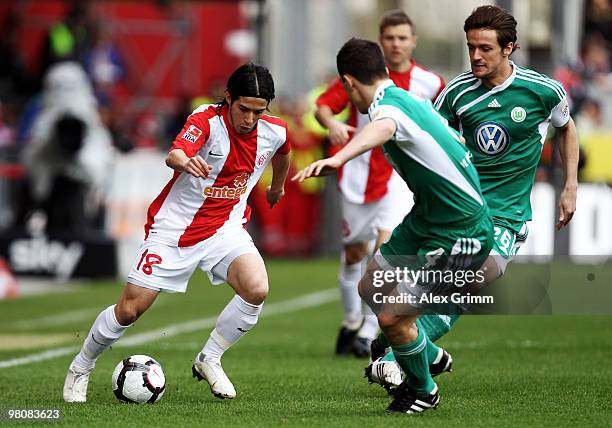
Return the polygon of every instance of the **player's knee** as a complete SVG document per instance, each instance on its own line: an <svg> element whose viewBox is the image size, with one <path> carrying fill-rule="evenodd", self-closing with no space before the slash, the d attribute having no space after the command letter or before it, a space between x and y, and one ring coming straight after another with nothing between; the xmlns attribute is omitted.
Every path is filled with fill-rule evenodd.
<svg viewBox="0 0 612 428"><path fill-rule="evenodd" d="M250 279L249 282L240 294L240 297L248 303L255 305L259 305L263 303L267 297L269 289L268 284L267 275L260 275Z"/></svg>
<svg viewBox="0 0 612 428"><path fill-rule="evenodd" d="M352 245L345 248L345 261L347 265L350 265L358 263L362 261L366 254L365 248L361 245Z"/></svg>
<svg viewBox="0 0 612 428"><path fill-rule="evenodd" d="M395 315L383 313L379 313L377 317L379 326L383 331L389 329L396 327L399 321L400 321L400 317L399 317Z"/></svg>
<svg viewBox="0 0 612 428"><path fill-rule="evenodd" d="M136 301L132 300L130 301L120 301L115 307L115 314L117 321L120 325L126 326L131 324L135 322L145 310L139 307Z"/></svg>
<svg viewBox="0 0 612 428"><path fill-rule="evenodd" d="M419 333L418 326L417 328L416 323L413 323L406 327L406 338L411 341L413 341L417 340Z"/></svg>
<svg viewBox="0 0 612 428"><path fill-rule="evenodd" d="M370 279L368 275L366 273L361 279L358 284L358 291L361 298L366 301L371 299L372 292L373 288L373 286Z"/></svg>

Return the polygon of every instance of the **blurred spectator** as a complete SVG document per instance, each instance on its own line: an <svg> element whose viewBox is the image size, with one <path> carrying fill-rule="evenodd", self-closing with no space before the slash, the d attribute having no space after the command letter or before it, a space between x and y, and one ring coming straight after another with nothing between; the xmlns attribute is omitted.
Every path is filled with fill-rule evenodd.
<svg viewBox="0 0 612 428"><path fill-rule="evenodd" d="M134 143L134 148L141 149L153 149L158 150L160 147L160 138L163 138L163 126L159 114L149 109L147 109L139 113L135 121L135 124L132 130L132 139Z"/></svg>
<svg viewBox="0 0 612 428"><path fill-rule="evenodd" d="M612 50L612 6L610 0L591 0L587 3L585 18L585 34L589 35L594 33L599 34L606 40L608 51Z"/></svg>
<svg viewBox="0 0 612 428"><path fill-rule="evenodd" d="M177 108L174 114L170 115L166 121L164 142L162 144L162 149L167 150L170 148L172 142L179 132L180 132L186 121L188 116L201 104L208 104L214 101L204 97L198 97L197 100L201 102L196 106L193 106L193 101L188 95L182 95L179 100Z"/></svg>
<svg viewBox="0 0 612 428"><path fill-rule="evenodd" d="M13 101L20 103L24 100L28 99L37 89L38 84L35 78L28 70L25 64L19 45L18 31L21 24L20 20L16 14L9 14L4 21L2 25L2 37L0 37L0 97L4 102Z"/></svg>
<svg viewBox="0 0 612 428"><path fill-rule="evenodd" d="M599 102L588 98L583 104L580 114L576 116L576 124L580 141L581 149L581 154L584 158L584 168L581 172L580 176L581 180L587 181L612 183L612 128L605 126L601 106Z"/></svg>
<svg viewBox="0 0 612 428"><path fill-rule="evenodd" d="M90 18L90 0L73 0L66 16L64 20L53 25L49 30L44 42L41 60L41 75L44 75L49 67L56 62L63 61L76 61L84 67L91 48L92 26Z"/></svg>
<svg viewBox="0 0 612 428"><path fill-rule="evenodd" d="M48 219L47 230L82 230L101 225L103 214L103 200L113 156L112 142L108 130L101 124L92 88L83 69L75 62L62 62L52 66L45 77L41 109L33 125L31 140L25 150L23 158L29 180L34 209L40 208L46 212Z"/></svg>
<svg viewBox="0 0 612 428"><path fill-rule="evenodd" d="M114 43L110 25L105 26L99 21L93 28L91 39L92 42L91 49L86 52L85 63L86 70L90 76L96 92L112 98L114 95L115 85L125 77L125 64L121 53Z"/></svg>
<svg viewBox="0 0 612 428"><path fill-rule="evenodd" d="M116 105L118 103L113 99L100 93L97 94L98 104L98 111L100 116L100 120L103 126L107 128L111 135L114 147L121 153L127 153L134 149L134 142L128 137L129 133L127 129L128 122L118 109ZM120 120L121 117L125 120Z"/></svg>
<svg viewBox="0 0 612 428"><path fill-rule="evenodd" d="M565 64L563 65L555 71L553 78L562 83L568 95L568 102L570 106L572 116L574 116L580 109L583 102L587 96L587 89L584 80L583 74L584 68L582 62L579 62L574 64Z"/></svg>
<svg viewBox="0 0 612 428"><path fill-rule="evenodd" d="M15 141L15 131L11 124L11 120L6 121L6 108L0 100L0 149L2 149L13 146Z"/></svg>

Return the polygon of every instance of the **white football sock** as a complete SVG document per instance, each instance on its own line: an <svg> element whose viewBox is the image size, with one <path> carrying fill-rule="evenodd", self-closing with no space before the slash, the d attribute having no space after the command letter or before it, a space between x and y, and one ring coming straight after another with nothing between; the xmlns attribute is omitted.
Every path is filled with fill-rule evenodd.
<svg viewBox="0 0 612 428"><path fill-rule="evenodd" d="M127 328L132 325L124 326L120 325L116 319L114 311L115 305L112 305L101 312L94 322L89 332L79 353L74 359L72 365L80 369L89 370L93 368L96 360L100 355L104 351L121 337Z"/></svg>
<svg viewBox="0 0 612 428"><path fill-rule="evenodd" d="M358 263L347 265L345 259L344 251L341 255L341 264L338 279L344 311L344 317L342 325L351 330L358 329L362 321L362 301L358 292L358 283L362 275L362 264Z"/></svg>
<svg viewBox="0 0 612 428"><path fill-rule="evenodd" d="M201 352L204 360L215 362L219 362L221 357L226 350L236 342L257 323L259 315L264 304L254 305L244 301L240 296L235 295L225 307L217 319L215 328L211 333L209 338Z"/></svg>
<svg viewBox="0 0 612 428"><path fill-rule="evenodd" d="M377 317L369 306L365 304L364 313L364 318L363 323L357 334L358 337L365 338L370 340L374 340L377 336L378 330L378 321Z"/></svg>

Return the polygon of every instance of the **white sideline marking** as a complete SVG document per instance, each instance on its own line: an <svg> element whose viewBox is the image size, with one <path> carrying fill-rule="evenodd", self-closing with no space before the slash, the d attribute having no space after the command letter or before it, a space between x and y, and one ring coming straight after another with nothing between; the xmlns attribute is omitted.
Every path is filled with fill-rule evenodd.
<svg viewBox="0 0 612 428"><path fill-rule="evenodd" d="M55 326L84 321L89 320L93 321L98 314L104 309L104 306L97 306L78 310L64 312L32 319L26 319L10 322L5 325L9 327L23 330L27 330L50 326ZM153 307L158 308L167 304L168 300L160 300L156 301Z"/></svg>
<svg viewBox="0 0 612 428"><path fill-rule="evenodd" d="M83 321L89 318L91 318L102 310L104 308L98 307L65 312L60 314L50 315L38 318L21 320L8 323L9 327L20 329L32 329L44 326L53 326L66 324L66 323Z"/></svg>
<svg viewBox="0 0 612 428"><path fill-rule="evenodd" d="M126 347L139 345L150 342L200 330L213 327L216 321L217 316L174 324L123 338L113 347ZM338 300L339 296L338 290L334 288L301 296L294 299L266 305L260 316L265 317L292 312L308 308L315 307ZM53 349L34 354L27 355L23 357L8 360L0 361L0 369L14 367L47 360L75 353L80 350L80 345Z"/></svg>

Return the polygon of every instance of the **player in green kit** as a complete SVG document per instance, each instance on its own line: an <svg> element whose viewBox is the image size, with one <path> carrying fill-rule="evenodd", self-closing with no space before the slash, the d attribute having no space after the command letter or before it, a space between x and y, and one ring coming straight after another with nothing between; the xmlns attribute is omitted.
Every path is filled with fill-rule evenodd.
<svg viewBox="0 0 612 428"><path fill-rule="evenodd" d="M432 259L457 257L453 260L465 260L461 268L479 268L493 246L493 226L480 188L478 175L471 161L472 155L460 141L460 137L433 108L429 101L414 96L395 86L389 78L381 50L374 42L351 38L337 54L337 67L345 91L360 112L369 114L371 121L341 150L334 156L314 163L297 174L292 180L300 180L333 172L349 160L380 145L390 163L412 190L415 200L414 208L394 230L390 238L378 251L359 284L360 295L378 316L379 325L388 341L399 364L409 376L398 388L387 411L407 413L419 413L436 406L439 401L438 388L432 378L429 367L441 350L429 340L425 331L416 321L423 306L388 305L373 298L381 286L375 282L381 273L392 273L407 258L412 271L428 267ZM389 296L395 297L410 293L411 288L418 284L391 280Z"/></svg>
<svg viewBox="0 0 612 428"><path fill-rule="evenodd" d="M527 221L531 220L530 195L548 127L551 123L561 136L560 145L565 175L565 186L559 201L559 218L557 228L567 225L574 213L576 204L578 154L578 142L575 127L570 115L565 91L560 83L534 71L515 64L508 58L516 48L516 21L507 11L495 6L480 6L469 16L464 24L472 71L463 73L452 81L436 100L435 107L451 126L460 131L474 156L473 160L480 177L482 190L495 222L495 243L494 252L502 262L501 274L527 236Z"/></svg>
<svg viewBox="0 0 612 428"><path fill-rule="evenodd" d="M569 223L576 209L578 143L575 126L570 114L565 91L560 83L534 71L515 64L508 58L517 47L516 20L505 10L496 6L481 6L474 10L464 25L472 70L461 74L449 83L433 105L450 125L461 133L473 156L473 162L479 174L481 187L493 218L495 241L491 253L498 268L493 277L502 275L528 234L527 222L531 219L530 195L548 126L552 124L560 137L560 150L564 168L565 184L558 203L559 213L557 230ZM434 341L449 331L459 316L425 315L419 320L428 332L430 340ZM373 359L382 354L387 344L382 336L372 344ZM376 367L369 366L370 380L388 387L383 376L376 376ZM393 355L389 352L381 361L393 360Z"/></svg>

